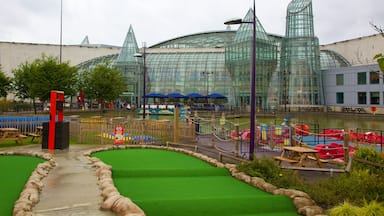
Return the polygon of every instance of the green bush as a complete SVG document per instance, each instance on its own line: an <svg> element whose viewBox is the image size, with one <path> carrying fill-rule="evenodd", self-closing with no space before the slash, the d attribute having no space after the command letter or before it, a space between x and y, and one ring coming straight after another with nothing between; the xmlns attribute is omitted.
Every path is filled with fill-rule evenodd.
<svg viewBox="0 0 384 216"><path fill-rule="evenodd" d="M350 174L346 173L311 185L306 185L301 189L308 193L314 200L325 208L333 206L338 203L344 202L344 200L348 200L354 204L363 204L364 200L370 201L377 200L383 203L384 199L384 184L381 179L380 175L373 174L366 170L353 170Z"/></svg>
<svg viewBox="0 0 384 216"><path fill-rule="evenodd" d="M286 188L295 188L302 185L304 183L297 174L298 173L288 170L282 170L274 160L270 158L264 157L260 159L256 158L250 162L244 162L237 165L237 169L251 176L255 177L259 177L276 186Z"/></svg>
<svg viewBox="0 0 384 216"><path fill-rule="evenodd" d="M360 148L356 151L354 156L357 158L371 162L376 164L380 164L384 166L384 159L382 155L377 151L373 148L369 147L358 147ZM354 160L353 165L353 169L367 169L371 171L369 172L380 174L384 174L384 168L377 167L375 166L360 162Z"/></svg>
<svg viewBox="0 0 384 216"><path fill-rule="evenodd" d="M380 203L374 200L368 203L364 201L364 205L362 207L356 206L346 201L342 204L334 207L328 211L330 216L379 216L384 215L384 208L383 203Z"/></svg>
<svg viewBox="0 0 384 216"><path fill-rule="evenodd" d="M359 207L355 206L350 203L346 201L344 203L335 207L331 209L330 208L329 215L332 216L361 216L361 210Z"/></svg>
<svg viewBox="0 0 384 216"><path fill-rule="evenodd" d="M375 200L370 202L369 203L365 202L363 208L362 206L361 211L362 215L367 216L375 216L384 215L384 204L382 203L380 203Z"/></svg>
<svg viewBox="0 0 384 216"><path fill-rule="evenodd" d="M313 183L306 183L295 171L287 170L282 170L274 160L270 158L264 157L260 159L256 158L252 161L238 164L237 168L241 171L251 176L259 177L276 186L284 188L294 188L308 193L316 202L319 205L326 209L334 206L347 200L351 203L357 205L363 205L365 201L370 202L375 200L379 202L384 202L384 181L381 180L383 175L372 172L366 167L362 169L355 167L351 173L345 173L320 181Z"/></svg>

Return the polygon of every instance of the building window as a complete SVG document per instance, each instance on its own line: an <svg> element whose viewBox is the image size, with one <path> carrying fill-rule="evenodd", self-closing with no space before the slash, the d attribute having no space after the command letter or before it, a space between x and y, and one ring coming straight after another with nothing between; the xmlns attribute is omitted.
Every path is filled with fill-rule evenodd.
<svg viewBox="0 0 384 216"><path fill-rule="evenodd" d="M370 72L370 84L379 84L380 80L379 72Z"/></svg>
<svg viewBox="0 0 384 216"><path fill-rule="evenodd" d="M358 104L367 104L367 93L365 92L358 92Z"/></svg>
<svg viewBox="0 0 384 216"><path fill-rule="evenodd" d="M344 104L344 93L343 92L339 92L337 93L336 94L336 103L339 104Z"/></svg>
<svg viewBox="0 0 384 216"><path fill-rule="evenodd" d="M366 72L359 72L357 75L358 85L363 85L367 84L366 76Z"/></svg>
<svg viewBox="0 0 384 216"><path fill-rule="evenodd" d="M379 105L380 103L380 93L378 92L370 92L370 104L373 105Z"/></svg>
<svg viewBox="0 0 384 216"><path fill-rule="evenodd" d="M337 74L336 77L336 84L337 86L341 86L344 85L344 74Z"/></svg>

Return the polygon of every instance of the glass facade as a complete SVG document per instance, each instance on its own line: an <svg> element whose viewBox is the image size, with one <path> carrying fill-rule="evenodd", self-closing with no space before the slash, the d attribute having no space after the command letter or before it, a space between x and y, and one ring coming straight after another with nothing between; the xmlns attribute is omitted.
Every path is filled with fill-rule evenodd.
<svg viewBox="0 0 384 216"><path fill-rule="evenodd" d="M252 24L244 23L235 31L229 30L198 33L175 38L157 44L145 49L146 66L147 70L146 83L146 93L159 93L163 94L176 93L186 94L195 93L206 95L213 93L218 93L227 97L227 105L237 107L245 107L250 104L251 76ZM326 50L320 52L318 40L314 35L312 8L312 0L292 0L287 9L286 37L266 33L260 21L256 18L256 106L260 109L276 108L288 105L293 106L323 105L323 90L320 72L329 68L346 67L351 66L342 56L332 51ZM143 58L137 58L135 54L141 53L142 57L144 49L139 49L132 26L130 26L123 45L119 54L100 57L79 64L80 71L92 69L96 65L102 63L118 68L127 79L128 90L121 97L129 103L140 105L140 99L143 95L144 72ZM251 8L243 20L247 22L253 22L253 12ZM341 75L335 78L339 86L344 84L344 77ZM363 75L358 75L359 85L367 76L365 71ZM338 95L338 102L344 102L344 96Z"/></svg>
<svg viewBox="0 0 384 216"><path fill-rule="evenodd" d="M320 58L321 70L327 70L327 69L343 67L348 67L352 65L344 58L344 57L337 53L333 51L329 50L321 50L320 54Z"/></svg>
<svg viewBox="0 0 384 216"><path fill-rule="evenodd" d="M286 35L282 44L280 85L283 86L283 80L288 80L287 91L289 104L302 105L323 105L324 101L323 97L322 84L320 70L320 54L318 38L314 34L312 4L312 0L293 0L288 6L287 12ZM283 101L282 97L282 93L279 101ZM284 74L289 77L284 78Z"/></svg>
<svg viewBox="0 0 384 216"><path fill-rule="evenodd" d="M138 99L143 93L143 89L139 87L143 80L141 73L139 69L141 64L141 60L135 57L135 54L139 53L139 50L132 26L130 26L127 34L122 48L119 54L116 59L112 62L112 66L118 68L122 72L122 76L126 78L127 92L124 92L122 96L129 103L136 104L140 104Z"/></svg>
<svg viewBox="0 0 384 216"><path fill-rule="evenodd" d="M231 86L231 78L225 68L224 52L219 50L216 52L213 50L200 50L200 53L190 52L164 53L152 53L148 54L148 62L147 66L148 76L148 80L150 84L148 91L151 92L166 94L177 92L183 94L198 93L202 95L207 95L213 93L219 93L230 98L232 89Z"/></svg>
<svg viewBox="0 0 384 216"><path fill-rule="evenodd" d="M226 65L230 73L232 81L232 87L234 92L235 106L242 106L250 104L251 74L251 53L253 33L252 28L254 26L248 23L243 23L239 28L233 41L233 42L226 47L225 54ZM259 108L268 108L267 100L272 76L278 65L277 53L278 47L270 38L256 17L257 26L256 24L256 106ZM252 22L253 18L253 12L251 8L244 19L247 22Z"/></svg>

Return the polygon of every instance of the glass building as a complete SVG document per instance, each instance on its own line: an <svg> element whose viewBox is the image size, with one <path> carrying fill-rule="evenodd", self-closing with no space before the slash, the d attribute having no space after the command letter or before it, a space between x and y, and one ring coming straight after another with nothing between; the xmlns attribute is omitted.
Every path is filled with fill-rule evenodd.
<svg viewBox="0 0 384 216"><path fill-rule="evenodd" d="M160 93L165 95L171 93L180 93L185 95L193 93L198 93L202 95L217 93L224 95L227 99L226 105L245 109L250 105L251 75L252 25L244 23L235 31L229 30L198 33L175 38L157 44L144 49L138 47L132 26L130 26L120 53L90 60L79 65L80 69L87 70L100 63L105 63L118 68L127 79L128 91L122 95L122 99L130 103L140 105L140 99L143 95L143 58L136 58L136 54L141 52L141 56L145 55L147 72L146 81L146 93ZM258 19L256 25L256 105L258 109L275 109L288 106L322 106L324 101L321 71L326 69L351 65L343 57L332 51L324 51L320 52L318 39L314 34L312 7L312 0L292 0L287 9L286 36L280 36L267 33ZM252 21L253 12L250 8L243 21Z"/></svg>
<svg viewBox="0 0 384 216"><path fill-rule="evenodd" d="M320 54L318 38L314 35L312 4L312 0L293 0L288 6L287 11L286 34L282 44L280 75L280 89L284 90L280 92L280 103L292 105L323 105L324 101L320 69Z"/></svg>

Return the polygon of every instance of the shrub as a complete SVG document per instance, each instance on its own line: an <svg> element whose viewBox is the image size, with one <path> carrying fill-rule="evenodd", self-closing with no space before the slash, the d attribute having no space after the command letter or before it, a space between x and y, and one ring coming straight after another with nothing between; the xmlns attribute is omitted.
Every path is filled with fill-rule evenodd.
<svg viewBox="0 0 384 216"><path fill-rule="evenodd" d="M377 200L381 202L384 201L384 184L379 175L373 174L366 170L353 170L350 174L346 173L311 185L306 185L302 190L306 191L313 199L324 207L329 207L334 205L338 203L342 203L344 200L348 200L354 204L363 204L365 200L370 201Z"/></svg>
<svg viewBox="0 0 384 216"><path fill-rule="evenodd" d="M255 177L259 177L276 186L281 187L287 188L289 187L294 188L299 185L302 185L303 183L300 178L295 172L288 170L281 170L277 163L273 159L264 157L260 159L256 158L250 162L244 162L237 165L237 169L251 176Z"/></svg>
<svg viewBox="0 0 384 216"><path fill-rule="evenodd" d="M346 201L342 204L335 207L329 210L329 215L332 216L379 216L384 215L384 208L383 203L380 203L374 200L375 201L368 202L370 203L365 202L363 207L356 206Z"/></svg>
<svg viewBox="0 0 384 216"><path fill-rule="evenodd" d="M332 216L361 216L361 210L360 208L353 205L346 201L344 203L335 207L331 209L330 208L329 215Z"/></svg>
<svg viewBox="0 0 384 216"><path fill-rule="evenodd" d="M375 200L369 203L365 202L363 208L362 206L361 211L362 215L367 216L375 216L384 215L384 207L383 203L380 203Z"/></svg>
<svg viewBox="0 0 384 216"><path fill-rule="evenodd" d="M359 148L355 153L355 157L364 160L377 164L380 164L384 166L384 159L382 155L373 148L369 147L359 147ZM369 169L371 172L381 174L384 172L384 168L382 168L364 163L356 161L354 161L353 164L353 169Z"/></svg>

